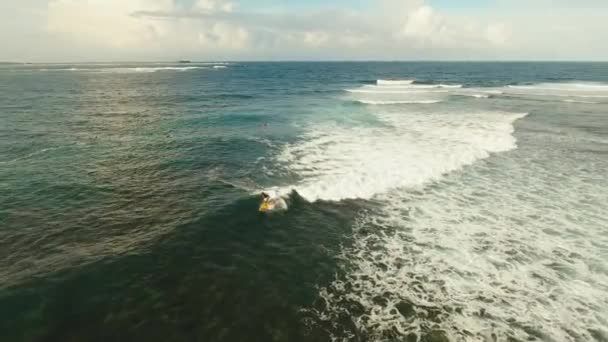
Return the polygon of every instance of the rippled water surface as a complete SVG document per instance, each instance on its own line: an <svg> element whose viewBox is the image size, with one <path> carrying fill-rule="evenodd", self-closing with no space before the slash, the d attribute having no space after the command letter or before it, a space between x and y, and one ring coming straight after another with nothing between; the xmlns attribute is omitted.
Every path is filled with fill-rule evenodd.
<svg viewBox="0 0 608 342"><path fill-rule="evenodd" d="M608 63L133 63L129 64L0 64L0 341L608 341ZM261 189L284 197L290 209L266 215L257 213Z"/></svg>

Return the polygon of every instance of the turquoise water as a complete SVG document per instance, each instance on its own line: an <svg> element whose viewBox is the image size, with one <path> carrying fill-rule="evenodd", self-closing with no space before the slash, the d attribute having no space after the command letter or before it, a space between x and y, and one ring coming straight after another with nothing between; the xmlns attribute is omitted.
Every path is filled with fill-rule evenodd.
<svg viewBox="0 0 608 342"><path fill-rule="evenodd" d="M157 341L324 341L328 340L437 341L604 341L608 339L608 209L608 63L135 63L127 64L0 64L0 341L134 340ZM268 215L258 214L259 194L263 189L285 198L290 209Z"/></svg>

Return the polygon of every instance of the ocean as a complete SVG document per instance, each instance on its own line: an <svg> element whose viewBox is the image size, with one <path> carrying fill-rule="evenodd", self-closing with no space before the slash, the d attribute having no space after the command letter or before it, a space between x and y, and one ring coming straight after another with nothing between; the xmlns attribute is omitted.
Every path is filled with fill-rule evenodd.
<svg viewBox="0 0 608 342"><path fill-rule="evenodd" d="M608 341L608 63L480 62L210 62L190 63L0 64L0 341ZM288 210L262 214L257 211L263 189L286 199Z"/></svg>

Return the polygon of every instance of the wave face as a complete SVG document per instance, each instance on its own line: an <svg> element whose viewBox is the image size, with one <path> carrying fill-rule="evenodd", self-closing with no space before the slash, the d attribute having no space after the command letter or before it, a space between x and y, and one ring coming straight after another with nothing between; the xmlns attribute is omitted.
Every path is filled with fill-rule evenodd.
<svg viewBox="0 0 608 342"><path fill-rule="evenodd" d="M378 119L386 125L380 128L344 128L333 126L312 128L306 135L303 142L285 147L278 159L304 180L293 187L299 194L310 201L323 200L337 200L359 198L368 199L396 188L420 186L481 159L488 157L491 153L507 151L516 147L516 141L512 134L514 121L526 115L496 112L462 113L451 112L427 113L415 113L385 112L378 114Z"/></svg>
<svg viewBox="0 0 608 342"><path fill-rule="evenodd" d="M538 83L540 84L526 85L509 85L504 89L504 93L509 95L523 97L537 97L550 99L553 98L562 98L566 97L575 98L598 99L603 99L608 98L608 84L602 83Z"/></svg>

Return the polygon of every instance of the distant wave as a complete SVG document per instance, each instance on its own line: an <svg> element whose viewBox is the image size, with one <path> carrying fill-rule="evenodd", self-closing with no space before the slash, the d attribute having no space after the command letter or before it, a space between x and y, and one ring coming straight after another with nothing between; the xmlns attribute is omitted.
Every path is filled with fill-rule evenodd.
<svg viewBox="0 0 608 342"><path fill-rule="evenodd" d="M526 85L509 85L508 88L516 89L539 90L571 91L608 91L608 84L600 83L538 83L540 84Z"/></svg>
<svg viewBox="0 0 608 342"><path fill-rule="evenodd" d="M490 94L486 94L466 93L459 93L455 94L452 94L458 96L462 96L478 98L489 98L490 96Z"/></svg>
<svg viewBox="0 0 608 342"><path fill-rule="evenodd" d="M438 93L447 92L447 90L443 90L436 87L432 88L428 87L418 87L398 88L368 87L370 88L345 89L346 92L355 93L367 93L390 94L415 93L425 93L429 92Z"/></svg>
<svg viewBox="0 0 608 342"><path fill-rule="evenodd" d="M119 67L121 66L113 67L106 67L100 68L85 66L80 68L73 67L71 68L49 68L37 69L41 72L67 72L65 71L74 72L97 73L129 73L133 72L138 73L150 73L162 71L168 71L181 72L199 69L210 69L206 66L190 66L180 67L174 66L152 67ZM214 67L225 68L222 64Z"/></svg>
<svg viewBox="0 0 608 342"><path fill-rule="evenodd" d="M125 68L128 70L132 70L136 72L148 72L169 71L185 71L198 69L202 69L205 67L188 66L186 67L143 67L129 68Z"/></svg>
<svg viewBox="0 0 608 342"><path fill-rule="evenodd" d="M599 104L599 102L586 101L574 100L563 100L563 102L572 103L589 104Z"/></svg>
<svg viewBox="0 0 608 342"><path fill-rule="evenodd" d="M535 92L531 92L527 93L523 92L508 92L507 95L514 96L536 96L559 97L565 97L588 98L608 98L608 95L588 95L568 93L557 93Z"/></svg>
<svg viewBox="0 0 608 342"><path fill-rule="evenodd" d="M390 86L391 85L409 85L414 83L414 80L384 80L380 79L376 81L376 84L379 86L386 85Z"/></svg>
<svg viewBox="0 0 608 342"><path fill-rule="evenodd" d="M355 102L372 105L384 105L405 104L433 104L438 103L443 101L440 100L400 100L386 101L364 100L358 100Z"/></svg>
<svg viewBox="0 0 608 342"><path fill-rule="evenodd" d="M460 84L451 85L447 84L417 84L415 80L376 80L376 88L405 88L422 89L445 88L461 88L464 86Z"/></svg>
<svg viewBox="0 0 608 342"><path fill-rule="evenodd" d="M216 69L224 69L228 67L224 65L223 65L214 65L213 68Z"/></svg>
<svg viewBox="0 0 608 342"><path fill-rule="evenodd" d="M43 69L39 69L37 70L41 72L58 71L78 71L82 69L74 68L44 68Z"/></svg>

